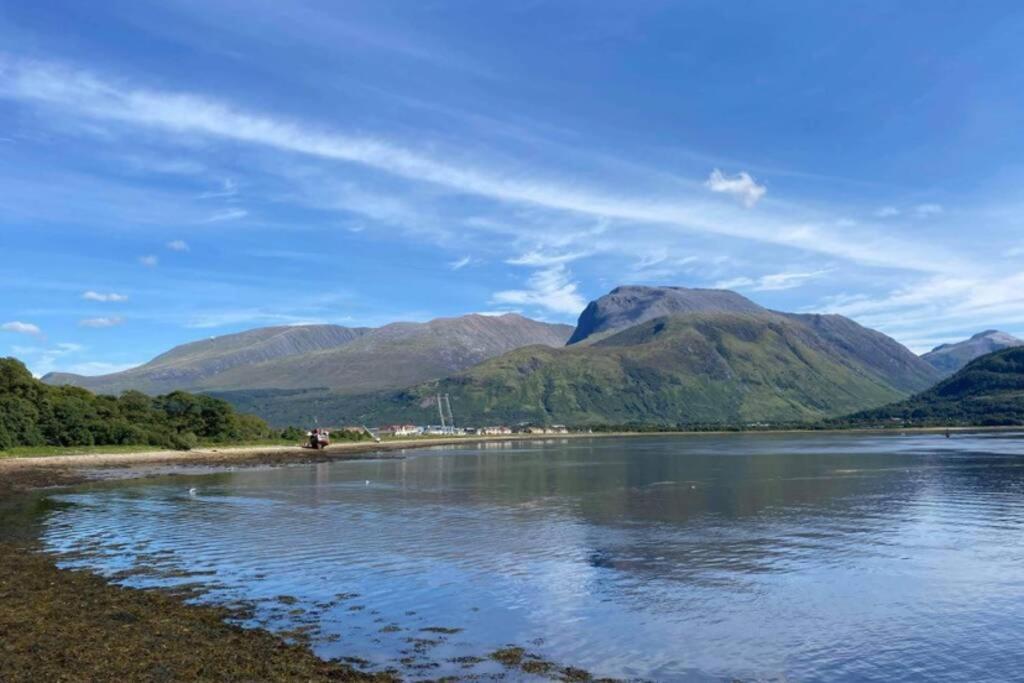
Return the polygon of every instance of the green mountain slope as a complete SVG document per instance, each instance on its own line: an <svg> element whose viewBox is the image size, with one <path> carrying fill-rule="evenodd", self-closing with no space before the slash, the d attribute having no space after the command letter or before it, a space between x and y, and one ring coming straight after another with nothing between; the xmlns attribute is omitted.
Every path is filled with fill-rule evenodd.
<svg viewBox="0 0 1024 683"><path fill-rule="evenodd" d="M772 313L689 313L650 320L593 343L557 349L536 346L518 349L454 376L393 393L343 397L337 394L217 394L275 422L296 421L301 410L314 411L321 420L376 423L393 421L436 422L435 394L449 393L457 420L464 425L529 422L580 425L636 422L656 424L725 424L810 422L895 400L907 394L879 378L875 369L863 366L803 321Z"/></svg>
<svg viewBox="0 0 1024 683"><path fill-rule="evenodd" d="M941 377L937 371L908 349L883 333L863 326L844 316L832 314L803 314L779 313L784 316L807 326L836 350L849 363L856 365L883 382L907 394L922 390L935 384Z"/></svg>
<svg viewBox="0 0 1024 683"><path fill-rule="evenodd" d="M1012 347L977 358L951 377L933 387L906 400L872 410L864 411L835 422L858 426L886 426L894 424L913 426L952 425L1024 425L1024 347Z"/></svg>

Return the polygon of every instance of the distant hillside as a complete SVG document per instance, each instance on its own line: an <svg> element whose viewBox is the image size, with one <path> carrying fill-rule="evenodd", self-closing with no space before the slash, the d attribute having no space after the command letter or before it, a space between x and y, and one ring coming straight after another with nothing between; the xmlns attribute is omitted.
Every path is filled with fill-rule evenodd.
<svg viewBox="0 0 1024 683"><path fill-rule="evenodd" d="M1024 425L1024 347L1010 347L975 359L955 374L932 388L903 401L852 415L836 422L854 426L890 426L894 423L910 426L953 425L973 426L984 425Z"/></svg>
<svg viewBox="0 0 1024 683"><path fill-rule="evenodd" d="M349 328L327 325L264 328L195 342L174 348L140 367L109 375L90 378L53 372L42 379L49 384L74 384L102 393L117 394L129 388L152 394L181 389L194 391L207 390L326 387L344 393L363 392L407 386L463 370L479 362L524 345L540 344L562 346L572 330L569 326L537 322L512 313L502 316L471 315L433 320L426 323L396 323L379 328Z"/></svg>
<svg viewBox="0 0 1024 683"><path fill-rule="evenodd" d="M960 342L941 345L920 357L945 376L951 375L965 366L974 359L1001 349L1024 346L1024 341L1006 333L996 330L986 330Z"/></svg>
<svg viewBox="0 0 1024 683"><path fill-rule="evenodd" d="M201 340L176 347L141 366L126 371L105 375L88 377L66 373L50 373L41 380L52 385L75 385L100 393L116 395L130 389L155 394L178 390L203 388L220 374L235 368L341 346L368 332L366 328L350 328L332 325L308 325L262 328Z"/></svg>
<svg viewBox="0 0 1024 683"><path fill-rule="evenodd" d="M654 424L725 424L809 422L896 400L908 393L894 385L915 384L918 390L930 384L930 376L913 379L914 373L896 363L891 382L883 378L886 362L867 364L834 341L846 323L884 348L886 344L852 322L828 321L776 314L763 310L758 313L707 312L655 318L595 342L558 349L534 346L518 349L451 377L397 392L350 396L327 392L218 394L241 408L263 415L274 423L299 422L304 415L337 422L436 421L435 393L449 393L457 419L464 424L535 422L580 425L636 422Z"/></svg>
<svg viewBox="0 0 1024 683"><path fill-rule="evenodd" d="M533 345L560 347L564 345L571 331L569 326L537 322L515 314L499 316L470 315L439 319L426 323L396 323L372 330L344 346L235 369L220 375L205 386L222 390L274 388L289 389L325 386L341 393L365 393L387 388L399 388L458 372L517 348Z"/></svg>

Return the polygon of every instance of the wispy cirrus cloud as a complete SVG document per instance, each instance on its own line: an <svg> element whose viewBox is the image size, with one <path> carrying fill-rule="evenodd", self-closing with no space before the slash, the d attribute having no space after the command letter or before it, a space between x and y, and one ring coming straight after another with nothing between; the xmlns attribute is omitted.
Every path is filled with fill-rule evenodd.
<svg viewBox="0 0 1024 683"><path fill-rule="evenodd" d="M83 351L85 347L76 343L66 342L43 346L22 346L16 345L11 348L19 359L26 363L36 376L40 376L55 369L56 364L63 359Z"/></svg>
<svg viewBox="0 0 1024 683"><path fill-rule="evenodd" d="M310 316L297 315L252 308L246 308L203 312L189 317L185 322L184 327L194 329L209 329L240 324L291 325L299 325L312 324Z"/></svg>
<svg viewBox="0 0 1024 683"><path fill-rule="evenodd" d="M914 207L914 214L919 217L924 218L940 215L940 214L944 213L944 209L940 204L932 203L927 203L923 204L920 204Z"/></svg>
<svg viewBox="0 0 1024 683"><path fill-rule="evenodd" d="M236 183L230 178L225 178L222 182L221 189L208 191L202 193L197 197L200 199L224 199L234 197L238 194L238 188Z"/></svg>
<svg viewBox="0 0 1024 683"><path fill-rule="evenodd" d="M114 292L99 292L92 290L88 290L82 294L81 298L88 301L101 302L123 302L128 301L128 296Z"/></svg>
<svg viewBox="0 0 1024 683"><path fill-rule="evenodd" d="M588 188L516 169L502 171L425 154L372 136L354 135L238 109L218 100L194 94L147 89L56 64L6 58L0 59L0 97L59 108L62 114L118 122L174 133L206 136L224 141L267 147L294 154L361 165L399 177L497 201L589 216L602 220L659 225L671 231L703 233L756 241L833 256L869 265L939 272L938 263L955 261L959 256L940 252L937 248L905 244L884 232L835 230L831 220L817 220L807 211L778 214L760 211L756 218L720 202L705 201L699 197L632 195L603 188ZM746 173L731 177L717 171L707 180L707 188L738 198L743 205L751 206L763 198L766 189ZM231 220L244 217L238 208L212 215L211 220ZM792 218L802 212L806 218Z"/></svg>
<svg viewBox="0 0 1024 683"><path fill-rule="evenodd" d="M577 316L583 309L587 302L578 291L578 284L572 280L570 273L564 264L557 264L534 272L528 279L526 288L500 291L495 293L492 298L493 303L537 307L561 315Z"/></svg>
<svg viewBox="0 0 1024 683"><path fill-rule="evenodd" d="M713 286L720 289L748 289L754 291L780 291L799 287L810 281L821 277L828 273L828 269L807 272L784 272L769 274L754 278L748 277L738 277L717 282Z"/></svg>
<svg viewBox="0 0 1024 683"><path fill-rule="evenodd" d="M231 208L219 211L212 214L201 222L208 223L212 223L237 220L247 217L249 214L248 210L240 208Z"/></svg>
<svg viewBox="0 0 1024 683"><path fill-rule="evenodd" d="M449 262L448 266L450 270L456 271L460 270L471 264L473 260L469 255L451 262Z"/></svg>
<svg viewBox="0 0 1024 683"><path fill-rule="evenodd" d="M35 376L39 377L53 371L59 370L76 374L93 375L112 373L131 368L142 363L137 362L125 363L83 359L82 356L88 352L87 347L71 341L42 346L13 346L11 351L26 363Z"/></svg>
<svg viewBox="0 0 1024 683"><path fill-rule="evenodd" d="M146 255L139 257L138 261L142 265L149 268L153 268L159 265L159 258L154 255Z"/></svg>
<svg viewBox="0 0 1024 683"><path fill-rule="evenodd" d="M550 253L544 253L540 251L529 251L518 256L506 259L506 263L511 265L543 267L565 264L585 257L590 254L583 252L573 252L560 254Z"/></svg>
<svg viewBox="0 0 1024 683"><path fill-rule="evenodd" d="M96 317L83 319L78 322L81 327L94 328L108 328L118 326L124 323L124 318L117 316L112 316L110 317Z"/></svg>
<svg viewBox="0 0 1024 683"><path fill-rule="evenodd" d="M186 252L190 250L188 243L180 239L176 239L178 240L173 240L167 243L166 246L169 250L177 252Z"/></svg>
<svg viewBox="0 0 1024 683"><path fill-rule="evenodd" d="M76 374L88 376L102 375L116 373L136 367L142 362L119 363L115 363L103 361L83 361L85 362L72 363L65 367L65 371Z"/></svg>
<svg viewBox="0 0 1024 683"><path fill-rule="evenodd" d="M831 296L822 300L816 309L853 317L863 324L883 330L906 341L917 352L928 350L934 340L957 341L982 329L1024 325L1024 272L1000 277L986 275L935 276L923 278L875 296L859 294ZM921 337L922 330L929 330L929 337Z"/></svg>

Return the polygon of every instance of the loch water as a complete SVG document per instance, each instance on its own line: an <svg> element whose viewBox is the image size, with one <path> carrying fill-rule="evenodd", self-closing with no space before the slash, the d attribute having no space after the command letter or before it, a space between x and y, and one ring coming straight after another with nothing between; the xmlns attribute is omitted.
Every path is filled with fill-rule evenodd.
<svg viewBox="0 0 1024 683"><path fill-rule="evenodd" d="M1024 434L884 435L806 433L584 438L496 442L408 451L403 458L182 474L94 484L60 494L43 521L42 540L64 566L86 567L133 587L198 584L197 601L248 605L244 623L307 633L322 657L353 657L371 668L395 667L408 679L502 674L500 663L474 658L513 643L546 659L611 677L689 681L1010 681L1024 676Z"/></svg>

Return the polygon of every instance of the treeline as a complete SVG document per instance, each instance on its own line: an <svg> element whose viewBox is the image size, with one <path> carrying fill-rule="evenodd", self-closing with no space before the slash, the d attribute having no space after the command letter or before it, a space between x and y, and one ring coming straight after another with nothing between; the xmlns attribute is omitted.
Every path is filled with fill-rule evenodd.
<svg viewBox="0 0 1024 683"><path fill-rule="evenodd" d="M934 402L927 399L910 400L840 418L825 421L823 425L830 429L847 428L951 427L969 427L1024 426L1024 398L1017 396L983 401L955 400Z"/></svg>
<svg viewBox="0 0 1024 683"><path fill-rule="evenodd" d="M903 401L829 421L829 427L901 426L1024 426L1024 346L1002 350L977 358L951 377L944 380L932 388Z"/></svg>
<svg viewBox="0 0 1024 683"><path fill-rule="evenodd" d="M84 389L68 386L54 387L36 380L21 362L13 358L2 358L0 362L0 450L21 446L147 445L187 450L204 441L250 441L279 438L280 434L273 431L258 417L236 413L227 402L211 397L179 392L153 398L137 391L127 391L119 397L96 395Z"/></svg>

